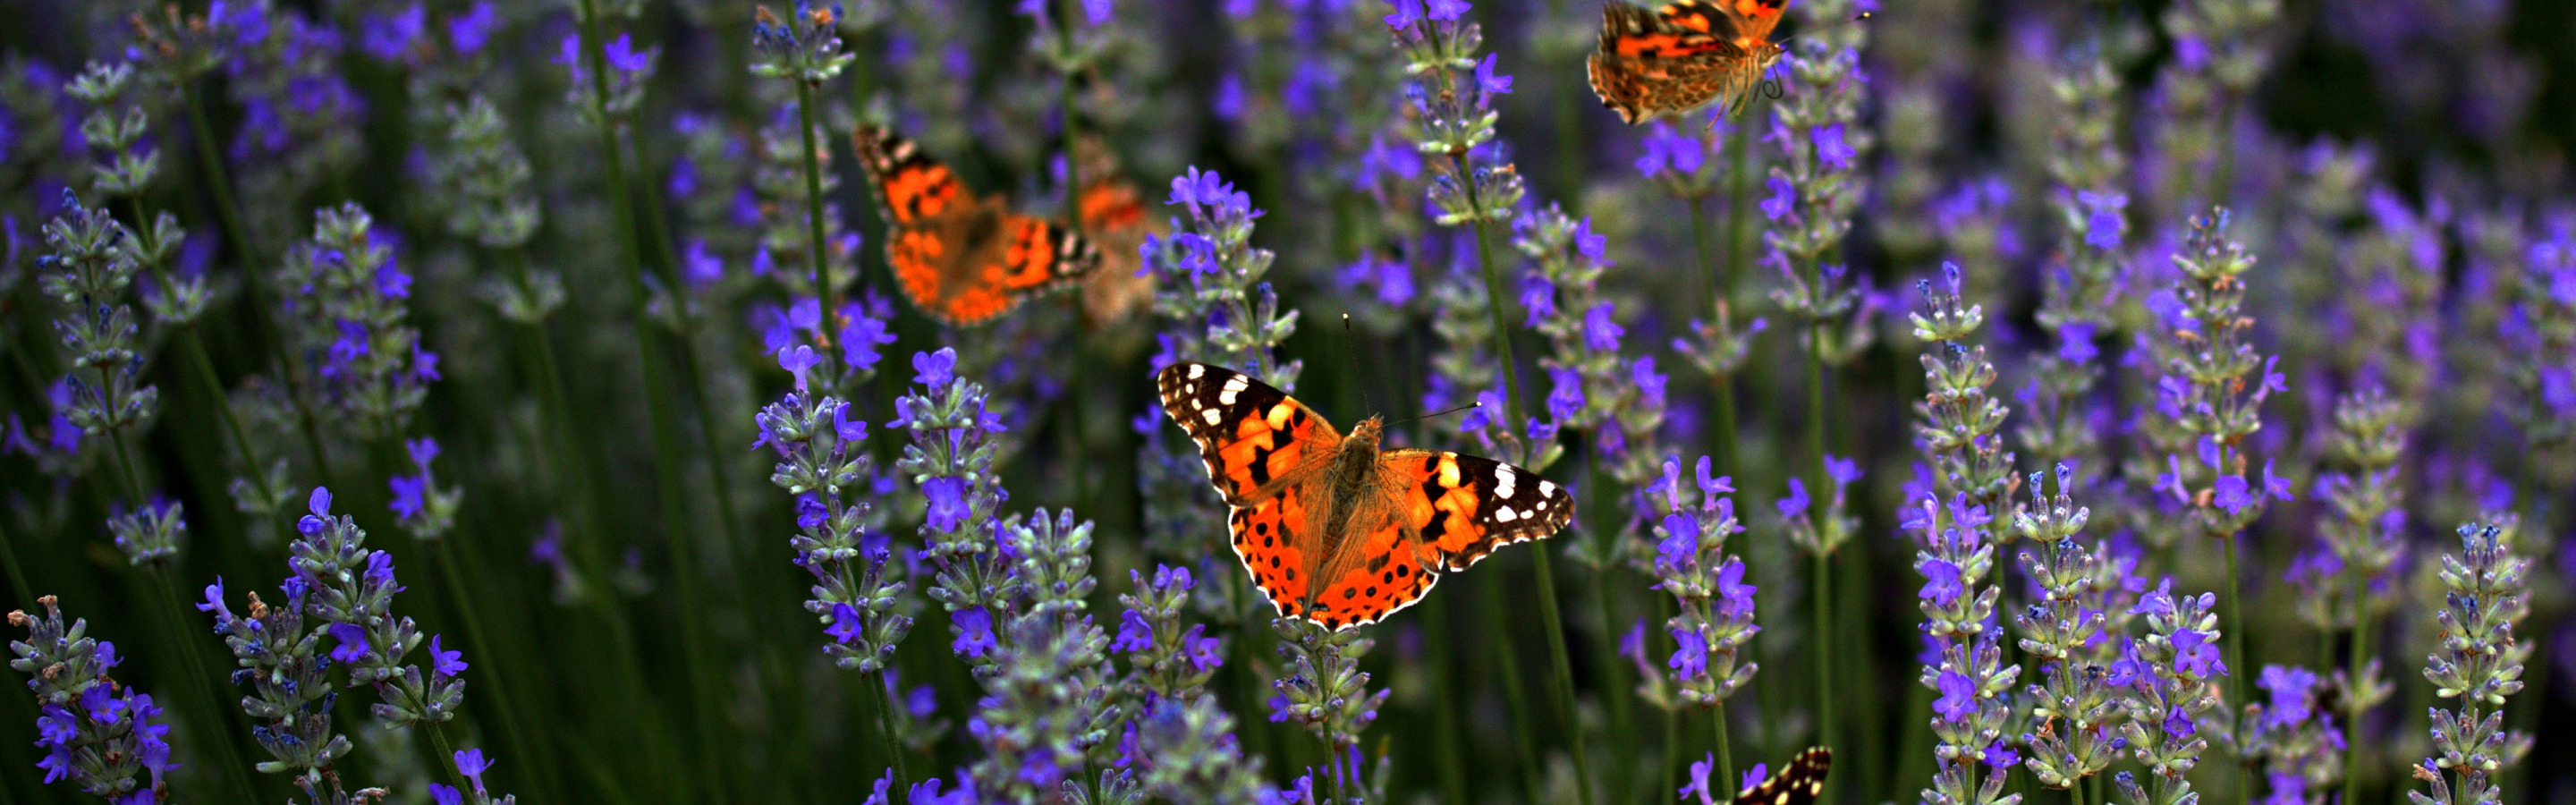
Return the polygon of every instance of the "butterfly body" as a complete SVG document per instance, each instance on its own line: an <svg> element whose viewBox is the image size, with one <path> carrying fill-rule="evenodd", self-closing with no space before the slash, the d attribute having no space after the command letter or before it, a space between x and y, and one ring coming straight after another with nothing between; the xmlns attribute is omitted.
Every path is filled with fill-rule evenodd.
<svg viewBox="0 0 2576 805"><path fill-rule="evenodd" d="M1101 260L1097 248L1076 234L1043 219L1012 213L1002 197L978 197L966 189L951 171L921 150L917 144L887 128L862 126L854 136L860 159L878 190L876 196L889 226L885 237L887 259L903 292L917 307L950 324L969 325L985 322L1004 314L1029 297L1069 283L1092 271Z"/></svg>
<svg viewBox="0 0 2576 805"><path fill-rule="evenodd" d="M1769 36L1781 19L1787 0L1684 0L1653 9L1620 0L1606 2L1596 51L1587 63L1588 77L1600 100L1633 125L1661 116L1679 116L1714 102L1733 114L1743 109L1743 101L1784 52Z"/></svg>
<svg viewBox="0 0 2576 805"><path fill-rule="evenodd" d="M1339 629L1373 622L1418 601L1445 572L1462 571L1501 545L1546 537L1572 519L1572 498L1564 489L1522 469L1484 458L1440 451L1382 448L1383 422L1375 416L1359 423L1346 435L1286 393L1229 369L1187 362L1162 369L1156 380L1165 411L1197 440L1214 486L1232 508L1229 523L1234 551L1279 613Z"/></svg>

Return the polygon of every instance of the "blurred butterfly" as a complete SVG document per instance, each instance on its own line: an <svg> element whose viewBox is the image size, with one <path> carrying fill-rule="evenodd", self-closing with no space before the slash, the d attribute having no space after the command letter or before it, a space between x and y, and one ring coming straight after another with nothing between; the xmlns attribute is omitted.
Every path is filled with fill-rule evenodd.
<svg viewBox="0 0 2576 805"><path fill-rule="evenodd" d="M1086 275L1080 292L1083 314L1095 328L1118 323L1143 310L1152 299L1153 279L1143 272L1141 247L1148 236L1169 234L1168 220L1150 215L1133 183L1127 181L1113 150L1095 137L1079 138L1071 149L1083 186L1077 196L1081 227L1101 253L1098 268Z"/></svg>
<svg viewBox="0 0 2576 805"><path fill-rule="evenodd" d="M952 325L980 324L1002 315L1030 297L1067 284L1093 271L1102 260L1099 251L1085 238L1041 218L1013 213L1001 196L977 197L963 186L953 172L921 150L917 144L888 128L862 125L853 136L860 159L877 191L875 195L889 227L885 237L887 259L905 296L929 315Z"/></svg>
<svg viewBox="0 0 2576 805"><path fill-rule="evenodd" d="M1659 116L1678 116L1715 102L1728 114L1741 114L1745 99L1784 52L1769 36L1779 23L1788 0L1682 0L1655 10L1620 0L1605 3L1597 49L1588 62L1588 79L1604 105L1616 111L1624 122L1638 124Z"/></svg>
<svg viewBox="0 0 2576 805"><path fill-rule="evenodd" d="M1156 380L1163 409L1198 443L1212 483L1232 509L1229 524L1234 551L1278 613L1337 629L1372 623L1420 600L1443 572L1461 572L1500 546L1547 537L1571 521L1573 499L1565 489L1524 469L1487 458L1419 449L1380 450L1381 420L1371 416L1345 436L1317 413L1279 389L1231 370L1205 364L1177 363L1158 372Z"/></svg>
<svg viewBox="0 0 2576 805"><path fill-rule="evenodd" d="M1811 747L1801 752L1777 773L1736 793L1730 805L1815 805L1819 799L1824 781L1831 766L1831 751L1824 747Z"/></svg>

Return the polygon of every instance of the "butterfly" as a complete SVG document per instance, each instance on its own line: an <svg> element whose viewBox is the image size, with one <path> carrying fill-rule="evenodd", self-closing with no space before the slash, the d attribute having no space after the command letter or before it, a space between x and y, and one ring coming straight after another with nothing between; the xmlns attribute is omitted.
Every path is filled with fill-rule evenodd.
<svg viewBox="0 0 2576 805"><path fill-rule="evenodd" d="M1627 123L1638 124L1659 116L1678 116L1714 102L1730 114L1743 112L1745 99L1783 54L1782 47L1768 38L1781 19L1788 0L1682 0L1655 10L1620 0L1605 3L1597 49L1587 62L1589 80L1598 97Z"/></svg>
<svg viewBox="0 0 2576 805"><path fill-rule="evenodd" d="M1121 178L1121 169L1112 149L1095 138L1082 138L1071 151L1079 166L1083 187L1076 197L1082 227L1097 244L1102 255L1097 269L1086 276L1081 291L1081 305L1087 320L1096 326L1112 325L1142 311L1152 299L1153 279L1140 270L1144 265L1140 248L1148 235L1168 235L1168 220L1150 216L1135 186Z"/></svg>
<svg viewBox="0 0 2576 805"><path fill-rule="evenodd" d="M1155 379L1163 408L1198 443L1212 483L1231 508L1229 524L1234 551L1278 613L1337 629L1372 623L1420 600L1444 572L1462 571L1502 545L1545 538L1570 522L1574 502L1566 489L1521 468L1483 457L1419 449L1381 450L1382 421L1371 416L1345 435L1304 404L1266 383L1221 367L1181 362L1161 370Z"/></svg>
<svg viewBox="0 0 2576 805"><path fill-rule="evenodd" d="M1831 766L1831 750L1820 746L1806 749L1793 758L1788 765L1759 783L1742 789L1732 799L1730 805L1815 805L1821 794L1823 783Z"/></svg>
<svg viewBox="0 0 2576 805"><path fill-rule="evenodd" d="M1000 196L978 197L964 187L953 172L921 150L917 144L888 128L862 125L853 136L860 159L877 190L876 197L888 225L885 254L904 293L919 309L948 324L969 325L986 322L1007 312L1028 298L1069 283L1094 270L1102 259L1097 248L1081 236L1044 219L1012 213Z"/></svg>

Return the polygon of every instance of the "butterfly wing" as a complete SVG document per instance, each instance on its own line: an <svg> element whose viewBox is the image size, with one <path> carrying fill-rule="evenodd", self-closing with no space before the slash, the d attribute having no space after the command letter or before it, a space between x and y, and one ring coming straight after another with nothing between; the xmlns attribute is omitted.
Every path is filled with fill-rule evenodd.
<svg viewBox="0 0 2576 805"><path fill-rule="evenodd" d="M1153 279L1143 269L1140 248L1149 235L1168 234L1168 223L1149 215L1133 184L1103 172L1101 180L1091 182L1079 196L1082 224L1099 246L1102 255L1099 267L1084 280L1082 295L1084 311L1094 324L1115 323L1141 311L1151 302Z"/></svg>
<svg viewBox="0 0 2576 805"><path fill-rule="evenodd" d="M1313 510L1326 504L1316 484L1342 437L1329 422L1281 390L1237 372L1207 364L1181 363L1164 368L1155 379L1164 411L1198 443L1212 484L1232 508L1229 521L1233 549L1258 587L1282 615L1297 616L1303 613L1313 568L1321 558L1320 535L1314 527Z"/></svg>
<svg viewBox="0 0 2576 805"><path fill-rule="evenodd" d="M1817 805L1824 781L1831 766L1831 751L1824 747L1810 747L1799 754L1779 772L1757 784L1739 791L1731 801L1731 805Z"/></svg>
<svg viewBox="0 0 2576 805"><path fill-rule="evenodd" d="M1381 455L1379 475L1410 530L1417 534L1427 558L1450 572L1462 571L1501 546L1549 537L1571 521L1574 501L1567 489L1519 467L1483 457L1443 451L1393 450Z"/></svg>
<svg viewBox="0 0 2576 805"><path fill-rule="evenodd" d="M1699 0L1688 0L1653 10L1625 2L1606 3L1596 51L1587 63L1587 75L1598 97L1627 123L1636 124L1659 116L1678 115L1721 98L1733 109L1752 85L1742 79L1748 64L1761 63L1751 72L1756 76L1769 62L1752 58L1745 45L1777 50L1758 37L1745 38L1744 31L1758 29L1767 35L1769 28L1739 13L1734 6ZM1762 0L1729 0L1759 10ZM1776 23L1777 8L1768 17Z"/></svg>
<svg viewBox="0 0 2576 805"><path fill-rule="evenodd" d="M1097 249L1084 238L1042 219L1008 213L997 199L979 199L962 186L955 174L905 137L887 128L863 125L854 135L855 148L877 191L876 198L889 226L885 237L887 260L906 296L920 309L947 323L965 325L981 323L1002 315L1030 296L1064 284L1091 270L1100 261Z"/></svg>

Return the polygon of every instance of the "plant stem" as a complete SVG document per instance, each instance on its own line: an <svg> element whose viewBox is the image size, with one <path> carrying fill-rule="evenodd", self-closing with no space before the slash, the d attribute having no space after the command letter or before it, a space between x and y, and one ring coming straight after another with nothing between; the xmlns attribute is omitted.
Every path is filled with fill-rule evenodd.
<svg viewBox="0 0 2576 805"><path fill-rule="evenodd" d="M1525 790L1532 799L1542 796L1542 781L1539 775L1541 757L1532 741L1538 727L1530 717L1527 698L1519 671L1520 661L1510 630L1495 630L1492 646L1497 655L1492 660L1502 685L1505 703L1513 725L1511 739L1520 756L1514 766L1521 771ZM1485 579L1481 585L1486 591L1488 612L1508 611L1513 603L1507 597L1502 583L1495 579Z"/></svg>
<svg viewBox="0 0 2576 805"><path fill-rule="evenodd" d="M888 689L886 677L882 669L866 676L864 684L871 688L873 701L878 712L878 722L895 779L894 790L909 791L912 785L905 758L905 749L897 736L892 698Z"/></svg>
<svg viewBox="0 0 2576 805"><path fill-rule="evenodd" d="M18 591L20 600L11 604L14 608L24 609L36 606L36 595L28 584L22 570L12 542L8 538L6 524L0 524L0 563L5 563L6 574L14 590Z"/></svg>
<svg viewBox="0 0 2576 805"><path fill-rule="evenodd" d="M1695 254L1699 263L1713 274L1704 307L1712 316L1730 310L1734 286L1734 255L1730 252L1724 261L1712 260L1704 198L1689 197L1689 204ZM1738 416L1732 374L1720 374L1710 378L1712 396L1715 402L1717 418L1711 430L1715 445L1713 462L1715 474L1720 477L1733 477L1736 470ZM1738 222L1731 217L1728 223L1730 245ZM1722 320L1713 318L1712 323Z"/></svg>
<svg viewBox="0 0 2576 805"><path fill-rule="evenodd" d="M464 575L459 569L455 558L454 535L437 539L432 551L436 555L450 598L457 606L469 641L476 654L487 659L480 684L488 686L514 761L535 783L541 795L549 801L559 801L552 792L553 776L538 772L549 767L537 763L532 752L537 747L526 738L498 662L500 655L494 649L477 607L478 596L464 589Z"/></svg>
<svg viewBox="0 0 2576 805"><path fill-rule="evenodd" d="M805 183L809 233L809 258L813 264L815 292L827 323L838 309L835 287L830 279L826 243L826 229L813 107L813 83L800 78L792 82L796 86L802 148L800 155ZM823 378L839 378L831 350L822 350Z"/></svg>
<svg viewBox="0 0 2576 805"><path fill-rule="evenodd" d="M2231 724L2239 720L2232 714L2240 711L2247 701L2243 698L2241 678L2247 673L2243 644L2242 611L2243 603L2238 561L2238 534L2232 532L2222 536L2225 547L2225 569L2228 587L2227 636L2229 667L2234 671L2228 674L2228 705ZM2253 786L2249 767L2240 764L2235 790L2237 805L2250 803Z"/></svg>
<svg viewBox="0 0 2576 805"><path fill-rule="evenodd" d="M161 610L182 665L182 674L192 700L200 711L199 718L208 742L218 745L216 757L209 759L222 769L220 775L238 802L255 802L258 798L248 777L243 773L244 765L230 731L230 720L224 716L224 704L207 683L208 676L196 642L188 638L191 632L178 608L185 606L178 583L166 563L154 563L153 568L165 606L155 608Z"/></svg>
<svg viewBox="0 0 2576 805"><path fill-rule="evenodd" d="M429 733L434 754L432 765L443 770L448 784L456 787L459 792L471 791L470 781L466 779L454 762L455 751L447 736L444 724L431 724L425 731Z"/></svg>
<svg viewBox="0 0 2576 805"><path fill-rule="evenodd" d="M2363 681L2363 671L2371 655L2371 637L2375 627L2366 604L2367 580L2362 574L2353 573L2350 585L2355 622L2350 655L2347 664L2347 678L2352 686L2359 687ZM2348 693L2345 698L2346 708L2344 729L2346 740L2342 802L2360 803L2360 778L2361 745L2364 741L2360 723L2365 712L2360 696Z"/></svg>
<svg viewBox="0 0 2576 805"><path fill-rule="evenodd" d="M1453 643L1447 636L1453 634L1442 599L1434 597L1425 600L1422 621L1431 627L1424 643L1425 659L1435 696L1435 721L1437 761L1443 802L1449 805L1464 805L1469 801L1459 747L1460 737L1456 714L1458 686L1451 657Z"/></svg>
<svg viewBox="0 0 2576 805"><path fill-rule="evenodd" d="M1833 642L1830 590L1834 550L1823 542L1831 513L1827 509L1832 490L1825 469L1826 415L1823 343L1826 334L1823 313L1824 298L1819 257L1804 259L1808 292L1815 309L1809 313L1806 371L1807 415L1805 438L1810 465L1808 482L1819 543L1812 566L1811 614L1814 624L1813 647L1814 677L1817 693L1817 729L1820 743L1833 746L1836 731L1833 710L1835 690L1830 652Z"/></svg>
<svg viewBox="0 0 2576 805"><path fill-rule="evenodd" d="M1729 727L1724 700L1715 702L1711 711L1715 744L1715 757L1719 770L1718 785L1723 789L1732 790L1737 781L1732 759Z"/></svg>
<svg viewBox="0 0 2576 805"><path fill-rule="evenodd" d="M1576 770L1579 800L1584 805L1593 803L1592 773L1571 688L1571 672L1555 593L1549 551L1540 545L1532 551L1539 587L1537 595L1555 677L1551 688L1555 703L1563 717ZM1488 296L1488 310L1493 330L1493 340L1506 390L1507 432L1525 424L1520 391L1503 306L1508 298L1503 294L1499 266L1494 258L1481 205L1470 200L1476 215L1473 229ZM1462 185L1472 187L1462 154L1452 156L1453 164ZM1528 445L1527 450L1535 452L1538 446Z"/></svg>

